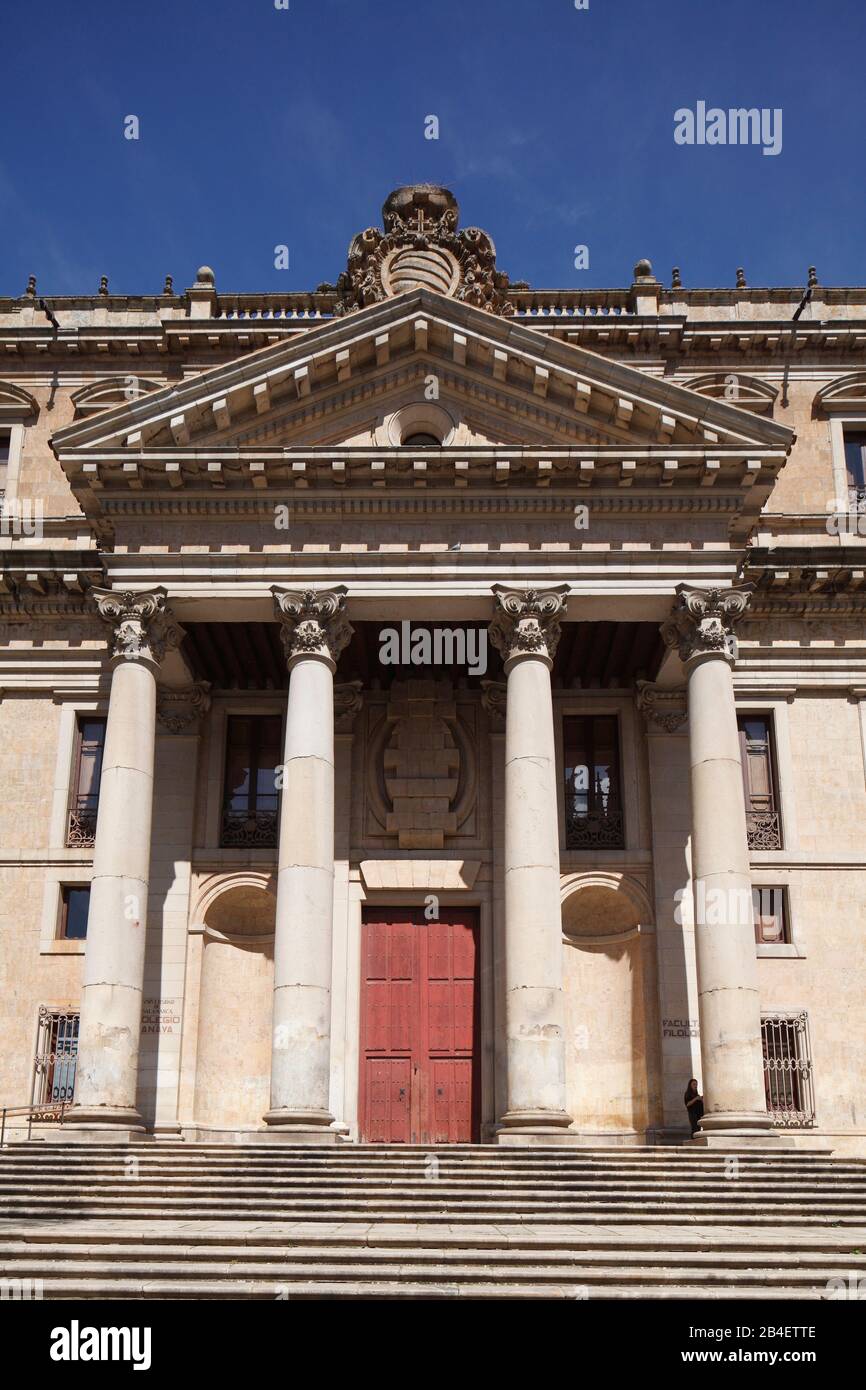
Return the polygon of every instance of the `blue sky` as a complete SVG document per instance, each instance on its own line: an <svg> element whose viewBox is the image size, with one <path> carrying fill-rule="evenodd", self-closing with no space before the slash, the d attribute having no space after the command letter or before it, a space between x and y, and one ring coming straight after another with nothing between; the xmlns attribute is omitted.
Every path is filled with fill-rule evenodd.
<svg viewBox="0 0 866 1390"><path fill-rule="evenodd" d="M500 268L536 287L627 285L636 259L648 255L664 283L678 264L685 286L733 285L738 264L752 285L800 285L812 263L824 284L865 283L866 7L863 0L592 0L586 12L566 0L295 0L279 11L271 0L132 0L5 1L0 24L4 60L0 101L0 293L18 295L35 272L40 294L94 293L103 273L116 293L157 293L169 272L179 290L191 284L198 263L210 263L222 291L309 289L343 269L350 235L380 220L382 199L400 182L447 183L460 200L463 225L481 225L494 237ZM758 147L683 147L673 143L674 111L704 100L709 106L782 108L783 152L767 158ZM274 268L274 246L289 246L289 270ZM574 246L589 246L589 269L575 270ZM124 117L139 117L139 140L124 139ZM439 118L439 140L424 139L426 115Z"/></svg>

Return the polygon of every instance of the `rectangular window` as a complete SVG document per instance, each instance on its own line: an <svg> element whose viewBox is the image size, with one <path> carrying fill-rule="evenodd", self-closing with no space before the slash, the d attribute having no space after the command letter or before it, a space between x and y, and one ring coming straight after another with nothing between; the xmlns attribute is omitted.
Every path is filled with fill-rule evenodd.
<svg viewBox="0 0 866 1390"><path fill-rule="evenodd" d="M778 887L753 886L753 911L755 927L755 936L757 944L788 944L790 940L788 929L785 888Z"/></svg>
<svg viewBox="0 0 866 1390"><path fill-rule="evenodd" d="M65 940L85 940L87 933L87 922L90 898L90 886L63 886L61 890L61 908L58 938Z"/></svg>
<svg viewBox="0 0 866 1390"><path fill-rule="evenodd" d="M759 850L782 848L780 817L777 805L774 757L771 720L769 716L747 714L738 717L739 739L746 809L748 840L749 848Z"/></svg>
<svg viewBox="0 0 866 1390"><path fill-rule="evenodd" d="M33 1091L33 1103L39 1106L73 1101L78 1044L79 1016L78 1012L63 1012L40 1007Z"/></svg>
<svg viewBox="0 0 866 1390"><path fill-rule="evenodd" d="M10 443L11 437L8 431L0 430L0 495L4 494L7 486L8 468L10 453Z"/></svg>
<svg viewBox="0 0 866 1390"><path fill-rule="evenodd" d="M762 1016L762 1046L767 1109L775 1126L793 1128L809 1127L815 1123L815 1112L812 1065L807 1013L793 1014L773 1013Z"/></svg>
<svg viewBox="0 0 866 1390"><path fill-rule="evenodd" d="M621 792L618 721L615 715L600 716L568 716L563 721L564 745L566 842L568 849L601 848L619 848L624 846L624 826Z"/></svg>
<svg viewBox="0 0 866 1390"><path fill-rule="evenodd" d="M105 739L106 721L103 717L80 716L77 723L75 762L73 771L72 794L67 833L67 847L88 847L94 844Z"/></svg>
<svg viewBox="0 0 866 1390"><path fill-rule="evenodd" d="M846 428L843 432L847 480L849 493L854 494L854 500L862 502L866 497L866 431L858 430L850 430Z"/></svg>
<svg viewBox="0 0 866 1390"><path fill-rule="evenodd" d="M278 807L277 770L281 762L281 743L282 721L279 715L257 716L229 716L227 723L226 758L221 841L222 846L272 847L277 845Z"/></svg>

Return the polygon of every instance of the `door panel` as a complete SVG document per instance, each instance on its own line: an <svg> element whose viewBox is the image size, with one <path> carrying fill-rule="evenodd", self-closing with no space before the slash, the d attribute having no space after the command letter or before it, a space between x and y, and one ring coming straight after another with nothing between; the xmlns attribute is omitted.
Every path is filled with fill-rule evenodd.
<svg viewBox="0 0 866 1390"><path fill-rule="evenodd" d="M422 909L366 909L362 929L362 984L360 1109L361 1137L368 1142L413 1143L473 1142L478 1136L479 1102L478 1031L478 914L464 910L443 910L438 920L428 922Z"/></svg>
<svg viewBox="0 0 866 1390"><path fill-rule="evenodd" d="M367 1060L367 1091L369 1108L370 1142L410 1142L411 1124L411 1061L407 1058L372 1058Z"/></svg>

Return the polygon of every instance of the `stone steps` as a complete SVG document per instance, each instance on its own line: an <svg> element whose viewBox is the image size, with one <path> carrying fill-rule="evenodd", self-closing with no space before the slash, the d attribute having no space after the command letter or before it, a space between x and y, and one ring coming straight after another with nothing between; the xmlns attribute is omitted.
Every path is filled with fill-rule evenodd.
<svg viewBox="0 0 866 1390"><path fill-rule="evenodd" d="M540 1202L531 1205L509 1202L480 1204L471 1208L462 1205L458 1208L444 1200L395 1204L379 1201L356 1206L327 1197L316 1203L243 1203L202 1199L187 1202L154 1199L150 1202L117 1199L114 1203L87 1201L19 1201L2 1203L2 1211L18 1219L43 1220L70 1214L77 1217L122 1219L149 1213L156 1217L163 1215L186 1220L232 1219L252 1222L298 1218L328 1221L336 1217L348 1221L363 1222L373 1219L399 1222L423 1216L435 1220L450 1216L463 1222L523 1218L559 1222L657 1222L677 1225L687 1222L752 1225L764 1225L775 1220L793 1222L802 1226L837 1225L862 1226L866 1221L862 1207L833 1209L818 1214L805 1206L755 1204L735 1211L723 1204L692 1207L685 1214L681 1203L626 1203L605 1206L576 1202L570 1206Z"/></svg>
<svg viewBox="0 0 866 1390"><path fill-rule="evenodd" d="M147 1280L44 1280L42 1297L52 1300L142 1301L153 1300L248 1300L273 1301L277 1297L287 1300L450 1300L461 1297L476 1300L582 1300L593 1296L585 1283L560 1282L547 1284L517 1283L421 1283L403 1279L391 1283L366 1279L354 1281L341 1278L335 1282L281 1281L277 1292L272 1282L264 1284L255 1281L206 1279L198 1282ZM606 1283L595 1292L599 1298L629 1300L672 1299L713 1300L734 1298L745 1301L783 1300L787 1302L813 1300L821 1295L815 1291L772 1284L740 1288L681 1285L677 1286Z"/></svg>
<svg viewBox="0 0 866 1390"><path fill-rule="evenodd" d="M516 1179L493 1173L486 1177L470 1179L441 1170L400 1174L345 1174L341 1173L293 1174L270 1173L264 1174L156 1173L142 1168L108 1173L84 1170L80 1173L0 1174L0 1193L18 1191L24 1186L55 1190L74 1189L84 1182L106 1191L113 1188L126 1190L133 1181L143 1189L163 1190L168 1187L191 1190L204 1181L226 1191L269 1189L301 1193L335 1185L345 1192L417 1190L432 1186L470 1194L500 1189L518 1193L585 1193L678 1191L697 1195L721 1192L777 1193L782 1190L791 1197L848 1194L855 1199L866 1198L866 1182L845 1177L810 1181L806 1178L762 1179L742 1173L739 1178L724 1179L720 1174L684 1179L674 1175L590 1176L566 1175Z"/></svg>
<svg viewBox="0 0 866 1390"><path fill-rule="evenodd" d="M144 1297L238 1297L275 1298L279 1294L328 1297L489 1296L542 1296L573 1297L599 1295L659 1297L687 1287L699 1295L826 1297L828 1281L866 1272L866 1255L843 1247L837 1236L830 1249L790 1249L791 1231L784 1244L758 1238L745 1249L726 1238L711 1242L712 1248L679 1249L680 1241L665 1242L654 1232L628 1244L601 1234L595 1243L580 1231L545 1237L528 1249L518 1226L509 1240L500 1230L497 1244L472 1245L472 1232L442 1233L420 1227L391 1243L379 1232L371 1245L362 1226L354 1234L343 1228L340 1240L312 1241L304 1237L268 1245L242 1231L232 1240L225 1231L191 1240L188 1230L176 1230L163 1241L118 1242L111 1231L61 1239L32 1233L4 1232L0 1238L0 1258L7 1278L41 1279L47 1297L66 1297Z"/></svg>
<svg viewBox="0 0 866 1390"><path fill-rule="evenodd" d="M825 1204L841 1201L856 1203L866 1202L866 1190L845 1185L810 1188L805 1183L783 1193L777 1184L706 1183L683 1186L671 1182L543 1183L520 1186L499 1180L471 1186L449 1179L372 1181L322 1177L304 1184L272 1177L266 1181L200 1179L195 1181L156 1181L132 1175L105 1180L85 1174L79 1182L64 1179L0 1183L0 1200L22 1192L61 1195L80 1192L85 1183L89 1195L128 1195L134 1189L141 1195L195 1196L200 1193L202 1182L207 1182L210 1196L302 1199L330 1194L348 1199L382 1196L392 1199L422 1197L434 1193L468 1201L498 1198L505 1195L519 1200L612 1200L629 1197L648 1200L676 1196L705 1200L761 1200Z"/></svg>
<svg viewBox="0 0 866 1390"><path fill-rule="evenodd" d="M315 1161L299 1156L293 1151L283 1157L264 1155L259 1147L210 1160L204 1155L187 1156L184 1152L157 1155L131 1147L125 1155L114 1150L82 1154L75 1148L63 1152L38 1150L38 1160L17 1148L0 1150L0 1171L7 1173L27 1172L121 1171L133 1157L140 1168L155 1172L226 1173L288 1172L301 1174L330 1173L398 1174L424 1172L434 1158L437 1169L469 1178L490 1174L525 1178L541 1174L614 1175L637 1174L647 1178L665 1174L681 1179L710 1174L721 1176L730 1171L719 1157L687 1163L654 1163L642 1160L614 1162L547 1159L543 1164L513 1161L465 1163L433 1153L410 1159L349 1159L342 1157ZM830 1180L842 1175L866 1181L866 1163L839 1161L835 1164L750 1162L738 1155L738 1171L746 1174L775 1177L781 1172L794 1177Z"/></svg>
<svg viewBox="0 0 866 1390"><path fill-rule="evenodd" d="M143 1156L199 1158L215 1161L240 1154L275 1162L278 1158L308 1163L373 1163L395 1161L418 1161L432 1155L464 1165L483 1164L535 1166L539 1163L634 1163L690 1166L702 1163L724 1163L725 1153L687 1146L589 1146L535 1145L525 1148L511 1148L498 1145L357 1145L348 1143L319 1147L309 1147L288 1142L261 1144L254 1141L225 1143L172 1140L149 1140L119 1145L95 1143L73 1143L38 1137L30 1143L9 1142L2 1152L5 1157L26 1157L41 1154L102 1157L107 1158L132 1152ZM833 1167L839 1164L866 1168L866 1159L838 1158L825 1151L767 1146L746 1148L737 1155L743 1164L799 1165Z"/></svg>
<svg viewBox="0 0 866 1390"><path fill-rule="evenodd" d="M866 1164L818 1154L740 1155L739 1177L729 1178L729 1156L669 1150L592 1151L473 1149L309 1149L252 1145L206 1146L172 1142L107 1148L102 1145L13 1144L0 1152L0 1265L6 1278L41 1279L45 1299L497 1298L827 1298L829 1279L866 1279ZM127 1176L131 1156L137 1158L136 1176Z"/></svg>

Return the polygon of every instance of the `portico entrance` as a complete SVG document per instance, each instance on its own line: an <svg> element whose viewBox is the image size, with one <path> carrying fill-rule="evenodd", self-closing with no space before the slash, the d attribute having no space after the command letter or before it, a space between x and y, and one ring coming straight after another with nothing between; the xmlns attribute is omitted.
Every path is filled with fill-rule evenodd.
<svg viewBox="0 0 866 1390"><path fill-rule="evenodd" d="M360 1139L373 1143L470 1143L479 1140L480 1111L478 921L472 909L442 909L429 921L423 908L366 908L362 924L362 973L360 1095Z"/></svg>

